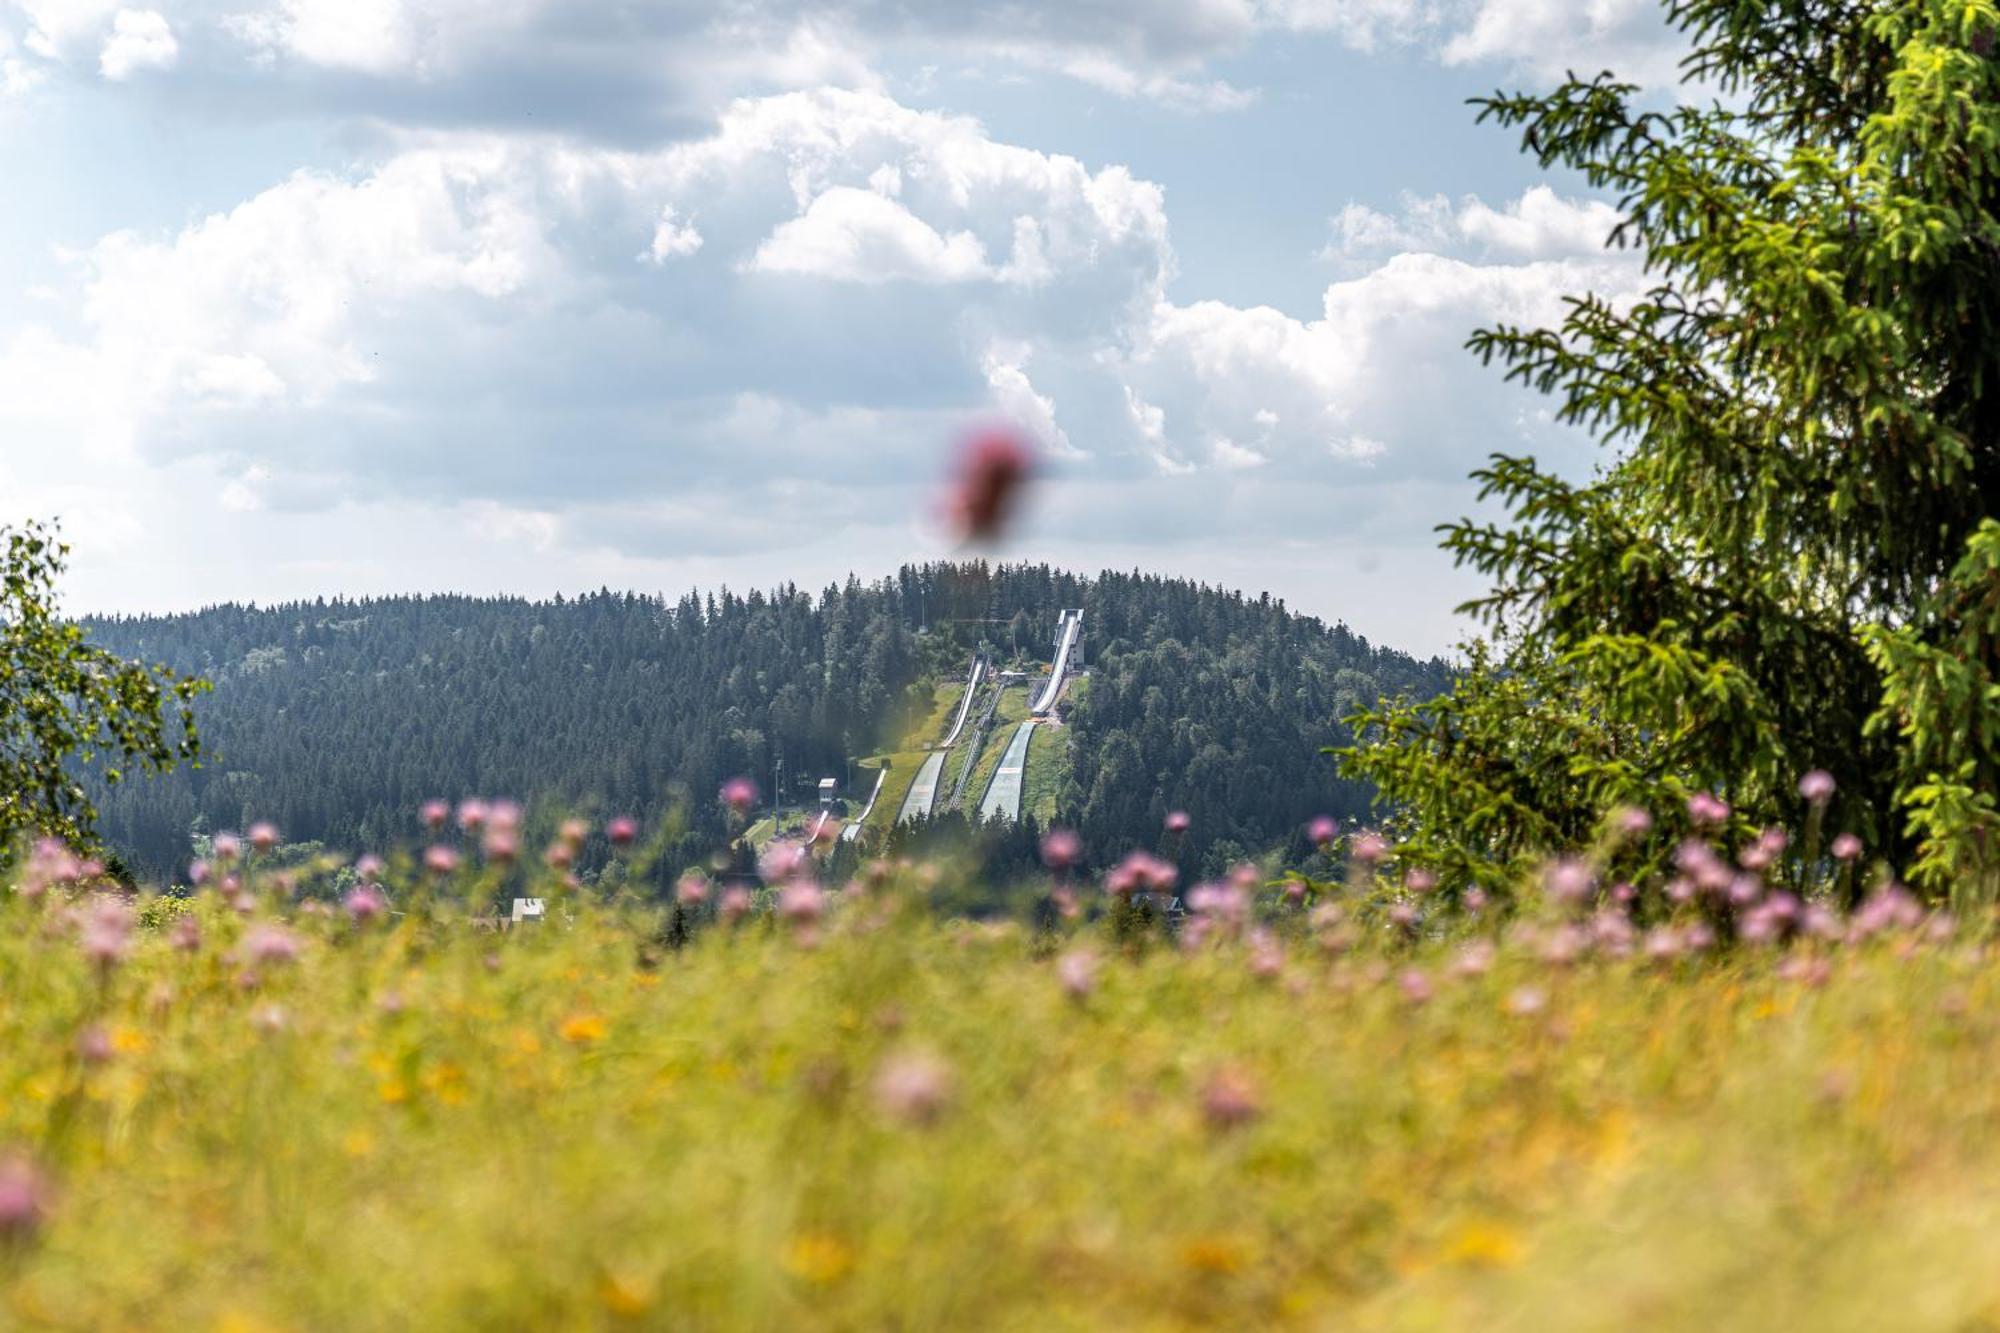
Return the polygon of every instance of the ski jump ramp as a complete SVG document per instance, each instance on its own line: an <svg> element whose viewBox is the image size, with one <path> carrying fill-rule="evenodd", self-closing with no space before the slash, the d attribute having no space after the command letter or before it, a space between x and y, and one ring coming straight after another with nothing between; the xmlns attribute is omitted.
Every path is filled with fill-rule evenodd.
<svg viewBox="0 0 2000 1333"><path fill-rule="evenodd" d="M1080 634L1083 614L1082 609L1064 610L1059 618L1056 653L1049 682L1030 707L1031 716L1039 718L1046 715L1053 707L1070 666L1076 642Z"/></svg>
<svg viewBox="0 0 2000 1333"><path fill-rule="evenodd" d="M931 816L934 808L945 760L966 724L972 702L986 670L985 659L975 658L970 668L960 705L951 728L939 746L926 757L911 786L897 817L899 823Z"/></svg>

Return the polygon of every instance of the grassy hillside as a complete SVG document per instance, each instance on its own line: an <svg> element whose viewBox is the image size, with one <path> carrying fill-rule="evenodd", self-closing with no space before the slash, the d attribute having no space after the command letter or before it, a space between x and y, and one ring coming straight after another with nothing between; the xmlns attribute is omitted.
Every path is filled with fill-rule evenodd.
<svg viewBox="0 0 2000 1333"><path fill-rule="evenodd" d="M492 936L439 909L360 927L266 900L245 919L208 895L193 906L194 937L155 902L136 931L105 905L0 894L0 1264L0 1323L10 1328L1109 1329L1161 1328L1972 1329L2000 1312L2000 1201L1996 1201L2000 968L1981 946L1894 927L1862 941L1656 960L1610 939L1556 955L1544 934L1404 945L1401 933L1274 916L1272 941L1122 951L1104 920L1052 946L1011 927L938 926L902 910L894 883L785 926L767 916L663 951L656 921L560 902L550 925Z"/></svg>

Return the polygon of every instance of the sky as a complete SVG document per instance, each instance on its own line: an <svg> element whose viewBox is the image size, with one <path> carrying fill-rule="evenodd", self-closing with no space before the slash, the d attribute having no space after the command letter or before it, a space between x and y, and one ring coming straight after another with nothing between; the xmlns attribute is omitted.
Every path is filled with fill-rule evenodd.
<svg viewBox="0 0 2000 1333"><path fill-rule="evenodd" d="M1452 609L1479 586L1436 548L1436 525L1479 510L1469 472L1493 452L1533 452L1571 475L1595 465L1595 447L1462 348L1476 326L1557 321L1565 293L1627 299L1645 286L1638 258L1603 245L1617 213L1576 179L1544 174L1465 100L1606 67L1655 89L1670 86L1681 47L1649 0L753 0L0 0L0 412L0 522L58 517L73 551L66 605L74 612L180 611L214 603L451 590L524 594L822 584L958 554L937 502L947 463L968 431L1003 422L1036 441L1044 466L1023 521L991 557L1167 573L1276 596L1385 644L1447 652L1468 630Z"/></svg>

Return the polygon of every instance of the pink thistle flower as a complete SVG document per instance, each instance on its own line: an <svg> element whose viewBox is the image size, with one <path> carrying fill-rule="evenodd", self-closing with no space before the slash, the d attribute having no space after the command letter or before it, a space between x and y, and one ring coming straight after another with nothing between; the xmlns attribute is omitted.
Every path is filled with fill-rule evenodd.
<svg viewBox="0 0 2000 1333"><path fill-rule="evenodd" d="M450 807L447 802L439 799L432 799L424 803L420 808L420 817L423 824L434 832L442 831L450 816Z"/></svg>
<svg viewBox="0 0 2000 1333"><path fill-rule="evenodd" d="M105 1028L98 1024L89 1024L79 1033L76 1046L78 1057L87 1065L104 1065L111 1061L115 1053L112 1040Z"/></svg>
<svg viewBox="0 0 2000 1333"><path fill-rule="evenodd" d="M522 818L522 810L518 803L511 800L501 799L490 803L487 810L487 823L489 828L512 832L519 831Z"/></svg>
<svg viewBox="0 0 2000 1333"><path fill-rule="evenodd" d="M136 916L130 907L118 899L102 898L93 907L84 921L80 942L85 957L102 970L108 971L126 959L130 954L132 933L136 925Z"/></svg>
<svg viewBox="0 0 2000 1333"><path fill-rule="evenodd" d="M486 831L482 841L482 852L489 860L500 863L509 863L517 858L519 851L519 835L512 829L493 824Z"/></svg>
<svg viewBox="0 0 2000 1333"><path fill-rule="evenodd" d="M1098 968L1098 960L1095 954L1083 949L1073 949L1060 956L1056 964L1057 975L1063 989L1072 999L1080 1001L1086 998L1095 990Z"/></svg>
<svg viewBox="0 0 2000 1333"><path fill-rule="evenodd" d="M1698 791L1688 799L1687 808L1690 819L1697 825L1710 827L1719 826L1726 822L1730 814L1730 806L1712 793Z"/></svg>
<svg viewBox="0 0 2000 1333"><path fill-rule="evenodd" d="M710 895L710 883L699 871L689 871L680 878L676 886L676 900L681 906L689 908L699 907L706 903Z"/></svg>
<svg viewBox="0 0 2000 1333"><path fill-rule="evenodd" d="M1831 855L1838 861L1850 863L1858 859L1863 851L1863 845L1859 837L1850 832L1842 832L1832 839L1829 848Z"/></svg>
<svg viewBox="0 0 2000 1333"><path fill-rule="evenodd" d="M1263 1101L1260 1088L1246 1072L1234 1067L1224 1067L1213 1072L1204 1083L1200 1092L1200 1108L1209 1125L1217 1131L1231 1131L1248 1125L1263 1115Z"/></svg>
<svg viewBox="0 0 2000 1333"><path fill-rule="evenodd" d="M1191 818L1187 812L1182 810L1176 810L1167 814L1164 821L1164 828L1167 833L1175 835L1185 834L1189 829L1191 822Z"/></svg>
<svg viewBox="0 0 2000 1333"><path fill-rule="evenodd" d="M553 869L566 870L574 864L575 852L573 845L566 841L557 841L551 843L544 851L544 862Z"/></svg>
<svg viewBox="0 0 2000 1333"><path fill-rule="evenodd" d="M354 869L358 878L365 882L373 882L379 880L386 870L386 866L381 857L368 853L359 858L355 863Z"/></svg>
<svg viewBox="0 0 2000 1333"><path fill-rule="evenodd" d="M301 947L299 937L284 927L272 924L257 926L246 936L243 947L244 957L249 964L266 966L288 964L298 960Z"/></svg>
<svg viewBox="0 0 2000 1333"><path fill-rule="evenodd" d="M486 824L489 814L489 807L485 801L475 797L470 797L461 801L457 809L457 822L462 832L471 833L479 830Z"/></svg>
<svg viewBox="0 0 2000 1333"><path fill-rule="evenodd" d="M758 797L756 784L747 777L737 777L725 782L720 790L720 798L722 802L739 815L748 811L756 804Z"/></svg>
<svg viewBox="0 0 2000 1333"><path fill-rule="evenodd" d="M825 895L817 884L809 880L795 880L780 892L777 904L777 913L782 919L795 926L808 926L818 921L825 912Z"/></svg>
<svg viewBox="0 0 2000 1333"><path fill-rule="evenodd" d="M1544 962L1553 967L1565 967L1575 962L1583 953L1587 940L1586 936L1574 926L1565 924L1552 931L1541 943L1540 956Z"/></svg>
<svg viewBox="0 0 2000 1333"><path fill-rule="evenodd" d="M1661 926L1648 931L1643 941L1643 952L1648 959L1658 963L1670 962L1680 958L1684 948L1684 941L1679 931L1670 926Z"/></svg>
<svg viewBox="0 0 2000 1333"><path fill-rule="evenodd" d="M1613 826L1619 834L1628 839L1635 839L1643 837L1653 828L1653 817L1647 810L1637 807L1621 807L1613 816Z"/></svg>
<svg viewBox="0 0 2000 1333"><path fill-rule="evenodd" d="M1451 974L1464 980L1484 975L1490 970L1497 956L1497 949L1491 941L1483 938L1469 941L1461 949L1451 965Z"/></svg>
<svg viewBox="0 0 2000 1333"><path fill-rule="evenodd" d="M1249 939L1248 967L1253 976L1266 981L1275 979L1283 972L1284 949L1277 937L1271 931L1261 928L1252 932Z"/></svg>
<svg viewBox="0 0 2000 1333"><path fill-rule="evenodd" d="M1587 902L1596 892L1596 878L1589 866L1573 858L1565 858L1552 863L1544 869L1543 888L1550 900L1566 908L1576 908Z"/></svg>
<svg viewBox="0 0 2000 1333"><path fill-rule="evenodd" d="M1323 851L1329 848L1337 838L1339 833L1338 823L1330 817L1322 815L1313 819L1308 826L1308 838Z"/></svg>
<svg viewBox="0 0 2000 1333"><path fill-rule="evenodd" d="M1042 840L1040 851L1044 865L1054 871L1064 871L1073 867L1081 857L1082 851L1081 841L1077 834L1067 829L1057 828L1049 831Z"/></svg>
<svg viewBox="0 0 2000 1333"><path fill-rule="evenodd" d="M994 429L972 437L960 451L946 503L948 521L963 541L990 541L1004 534L1021 492L1033 473L1034 457L1027 445L1010 430Z"/></svg>
<svg viewBox="0 0 2000 1333"><path fill-rule="evenodd" d="M351 891L343 900L343 907L352 921L357 925L367 925L386 914L387 904L381 893L371 885L363 885Z"/></svg>
<svg viewBox="0 0 2000 1333"><path fill-rule="evenodd" d="M1824 904L1814 903L1806 905L1801 918L1801 929L1804 934L1823 940L1838 940L1844 933L1844 925L1838 914Z"/></svg>
<svg viewBox="0 0 2000 1333"><path fill-rule="evenodd" d="M1436 889L1438 882L1437 876L1431 871L1420 868L1413 868L1404 875L1404 886L1407 891L1418 896L1427 895Z"/></svg>
<svg viewBox="0 0 2000 1333"><path fill-rule="evenodd" d="M189 881L191 885L198 888L205 884L210 877L211 869L209 863L204 860L198 859L189 864Z"/></svg>
<svg viewBox="0 0 2000 1333"><path fill-rule="evenodd" d="M1295 907L1303 904L1309 891L1308 882L1302 878L1293 876L1285 879L1282 885L1282 893L1287 902Z"/></svg>
<svg viewBox="0 0 2000 1333"><path fill-rule="evenodd" d="M1540 1012L1547 1006L1547 994L1538 987L1523 985L1511 992L1506 1002L1506 1007L1509 1013L1520 1017L1531 1016Z"/></svg>
<svg viewBox="0 0 2000 1333"><path fill-rule="evenodd" d="M590 826L589 822L579 818L568 818L560 825L559 838L574 851L582 846L589 836Z"/></svg>
<svg viewBox="0 0 2000 1333"><path fill-rule="evenodd" d="M1804 774L1799 780L1798 789L1802 798L1812 805L1823 805L1832 797L1836 789L1836 783L1832 774L1822 769L1813 769Z"/></svg>
<svg viewBox="0 0 2000 1333"><path fill-rule="evenodd" d="M1407 1001L1414 1005L1426 1004L1433 996L1433 989L1427 976L1421 970L1411 969L1403 972L1398 981L1399 988Z"/></svg>
<svg viewBox="0 0 2000 1333"><path fill-rule="evenodd" d="M277 828L269 822L260 822L250 826L246 836L251 847L260 854L271 852L278 844L279 836Z"/></svg>
<svg viewBox="0 0 2000 1333"><path fill-rule="evenodd" d="M1398 929L1406 933L1414 933L1420 922L1420 914L1414 906L1408 903L1398 902L1389 907L1386 915L1390 923Z"/></svg>
<svg viewBox="0 0 2000 1333"><path fill-rule="evenodd" d="M211 845L212 859L226 865L240 858L242 851L242 842L232 833L219 833L213 839Z"/></svg>
<svg viewBox="0 0 2000 1333"><path fill-rule="evenodd" d="M808 859L803 848L795 843L775 840L768 844L760 858L759 870L766 883L776 883L802 873L808 864Z"/></svg>
<svg viewBox="0 0 2000 1333"><path fill-rule="evenodd" d="M1475 885L1467 889L1461 897L1461 905L1468 914L1478 915L1488 903L1488 896L1483 889Z"/></svg>
<svg viewBox="0 0 2000 1333"><path fill-rule="evenodd" d="M434 845L425 850L423 863L426 870L434 875L446 876L455 872L459 865L459 854L451 847L442 845Z"/></svg>
<svg viewBox="0 0 2000 1333"><path fill-rule="evenodd" d="M913 1125L923 1125L935 1122L949 1106L953 1091L952 1069L936 1056L923 1052L906 1052L888 1057L879 1068L873 1081L873 1094L878 1107L891 1118Z"/></svg>
<svg viewBox="0 0 2000 1333"><path fill-rule="evenodd" d="M1629 955L1634 945L1636 930L1623 912L1612 908L1605 908L1592 915L1589 924L1589 935L1592 944L1609 957L1623 957Z"/></svg>
<svg viewBox="0 0 2000 1333"><path fill-rule="evenodd" d="M182 913L176 919L169 933L169 939L172 946L177 951L190 954L199 951L202 941L202 933L199 921L192 913Z"/></svg>
<svg viewBox="0 0 2000 1333"><path fill-rule="evenodd" d="M52 1204L52 1189L45 1174L26 1156L16 1153L0 1159L0 1241L21 1242L31 1238L46 1221Z"/></svg>
<svg viewBox="0 0 2000 1333"><path fill-rule="evenodd" d="M606 826L606 835L613 846L622 848L631 846L636 840L638 835L638 826L635 820L627 816L619 816L610 820Z"/></svg>
<svg viewBox="0 0 2000 1333"><path fill-rule="evenodd" d="M735 885L726 889L719 899L718 910L724 922L732 925L739 922L751 912L753 904L752 896L749 891L741 885Z"/></svg>
<svg viewBox="0 0 2000 1333"><path fill-rule="evenodd" d="M1390 849L1388 842L1379 835L1372 833L1365 833L1355 839L1352 846L1351 853L1355 861L1365 866L1375 866L1388 856Z"/></svg>

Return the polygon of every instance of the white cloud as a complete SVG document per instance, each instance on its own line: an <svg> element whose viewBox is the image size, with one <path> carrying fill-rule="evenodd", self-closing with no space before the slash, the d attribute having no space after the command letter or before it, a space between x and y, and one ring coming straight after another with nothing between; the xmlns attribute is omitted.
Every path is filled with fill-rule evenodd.
<svg viewBox="0 0 2000 1333"><path fill-rule="evenodd" d="M653 263L662 263L671 258L684 257L698 252L704 243L704 238L692 222L680 219L676 208L670 204L663 207L647 254Z"/></svg>
<svg viewBox="0 0 2000 1333"><path fill-rule="evenodd" d="M291 561L286 577L354 591L394 584L394 561L448 560L443 533L485 554L511 543L545 553L536 567L481 554L533 591L560 569L594 581L658 576L742 579L752 557L780 575L820 556L870 569L907 555L937 457L968 420L1001 413L1044 441L1060 479L1034 543L1071 531L1180 557L1235 530L1421 546L1437 513L1412 514L1411 487L1458 485L1469 458L1548 433L1460 344L1479 322L1555 318L1564 291L1630 289L1633 260L1582 246L1597 206L1530 194L1494 207L1474 200L1368 226L1408 248L1328 285L1317 315L1178 298L1165 192L1128 171L997 141L974 119L906 108L882 94L824 89L733 102L708 136L653 151L629 151L545 137L460 134L398 140L378 164L346 173L302 172L173 234L107 234L72 260L69 315L0 331L0 439L36 459L16 494L70 509L86 475L132 478L119 505L150 543L174 540L141 478L169 476L204 511L300 550L368 517L368 551ZM271 596L271 570L226 575L190 546L175 569L216 594ZM432 516L423 538L389 532L417 506Z"/></svg>
<svg viewBox="0 0 2000 1333"><path fill-rule="evenodd" d="M1521 198L1497 210L1472 197L1456 218L1458 230L1466 240L1496 252L1528 258L1562 255L1584 255L1602 251L1621 216L1613 206L1600 200L1565 200L1546 185L1536 185L1525 191Z"/></svg>
<svg viewBox="0 0 2000 1333"><path fill-rule="evenodd" d="M1261 90L1217 77L1213 68L1264 43L1317 34L1360 52L1404 48L1457 64L1487 61L1546 75L1609 64L1653 82L1669 79L1684 40L1664 23L1654 0L1025 0L995 7L954 0L748 0L723 6L700 0L480 0L151 0L147 10L172 27L189 96L209 100L217 91L248 110L334 112L405 125L549 127L612 141L689 132L729 96L832 85L873 92L885 88L881 70L973 61L997 77L1049 74L1191 112L1230 112L1253 104ZM0 0L26 16L25 50L59 66L99 52L120 0Z"/></svg>
<svg viewBox="0 0 2000 1333"><path fill-rule="evenodd" d="M14 0L14 4L26 17L29 26L23 43L30 52L50 60L63 62L94 46L118 6L118 0Z"/></svg>
<svg viewBox="0 0 2000 1333"><path fill-rule="evenodd" d="M1075 460L1086 458L1087 454L1075 447L1057 422L1055 404L1051 398L1037 391L1026 372L1025 365L1033 353L1027 346L989 348L982 364L995 406L999 411L1041 443L1046 450L1060 458Z"/></svg>
<svg viewBox="0 0 2000 1333"><path fill-rule="evenodd" d="M1655 0L1479 0L1468 25L1449 30L1441 52L1446 64L1503 63L1553 79L1573 70L1586 77L1609 67L1630 80L1652 85L1668 85L1679 80L1678 62L1687 50L1686 38L1669 25L1665 9Z"/></svg>
<svg viewBox="0 0 2000 1333"><path fill-rule="evenodd" d="M163 70L173 67L179 53L178 43L165 16L155 11L122 9L115 15L111 31L100 52L100 71L107 80L122 81L141 70Z"/></svg>
<svg viewBox="0 0 2000 1333"><path fill-rule="evenodd" d="M876 283L902 280L943 283L972 281L989 275L985 252L977 237L962 229L943 236L897 202L868 189L835 186L816 196L801 216L784 222L759 246L748 266L752 271L811 276L851 282Z"/></svg>
<svg viewBox="0 0 2000 1333"><path fill-rule="evenodd" d="M1527 188L1520 197L1496 207L1471 194L1455 205L1443 195L1424 197L1405 195L1399 214L1387 213L1352 202L1330 220L1332 237L1320 257L1349 263L1373 264L1389 254L1419 251L1466 254L1519 260L1602 255L1621 214L1603 200L1563 198L1545 184Z"/></svg>

